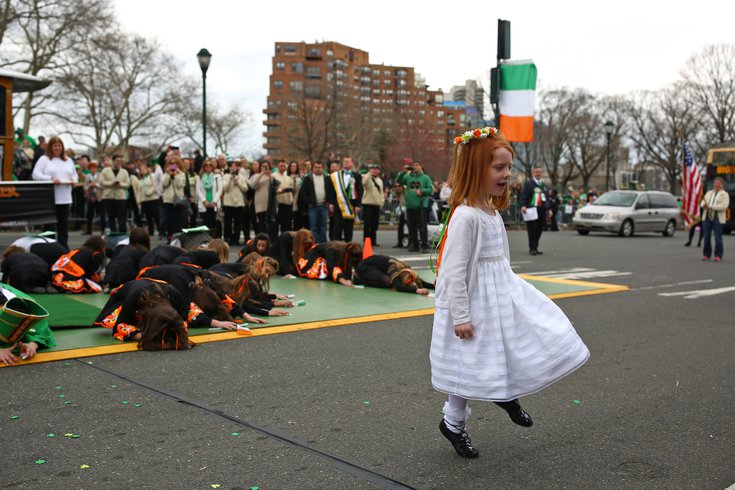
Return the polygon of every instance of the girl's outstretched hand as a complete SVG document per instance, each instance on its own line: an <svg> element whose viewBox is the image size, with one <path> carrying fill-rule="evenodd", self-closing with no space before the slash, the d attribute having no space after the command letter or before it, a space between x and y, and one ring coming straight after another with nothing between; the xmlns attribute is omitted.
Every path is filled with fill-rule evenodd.
<svg viewBox="0 0 735 490"><path fill-rule="evenodd" d="M465 323L454 326L454 332L456 336L460 339L469 339L473 337L473 330L472 326L470 322Z"/></svg>
<svg viewBox="0 0 735 490"><path fill-rule="evenodd" d="M8 348L0 349L0 362L1 362L8 366L14 366L18 361L17 357L12 354L12 350L17 346L17 343Z"/></svg>

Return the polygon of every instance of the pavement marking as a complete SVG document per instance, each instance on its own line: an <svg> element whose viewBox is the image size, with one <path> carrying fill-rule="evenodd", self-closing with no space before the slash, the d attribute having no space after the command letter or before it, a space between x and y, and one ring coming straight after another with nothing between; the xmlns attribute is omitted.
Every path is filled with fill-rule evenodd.
<svg viewBox="0 0 735 490"><path fill-rule="evenodd" d="M539 276L528 274L518 274L518 276L524 279L536 281L579 286L587 286L595 289L565 293L551 294L547 296L551 299L561 299L602 294L629 291L630 287L621 285L617 285L585 281L580 281L560 278Z"/></svg>
<svg viewBox="0 0 735 490"><path fill-rule="evenodd" d="M735 490L735 483L731 485L724 490Z"/></svg>
<svg viewBox="0 0 735 490"><path fill-rule="evenodd" d="M664 284L651 286L646 286L637 288L633 288L632 291L648 290L652 289L673 287L678 286L697 284L710 283L714 281L711 279L705 279L703 280L685 281L681 282Z"/></svg>
<svg viewBox="0 0 735 490"><path fill-rule="evenodd" d="M407 489L414 490L414 487L385 475L351 462L336 455L312 446L299 440L266 427L257 425L242 419L199 401L165 389L152 385L146 382L100 366L88 364L80 360L75 360L83 365L163 396L198 409L202 411L277 440L327 460L335 468L356 477L386 489L395 490Z"/></svg>
<svg viewBox="0 0 735 490"><path fill-rule="evenodd" d="M598 270L590 268L578 267L565 269L554 271L530 272L526 274L562 279L585 279L622 276L632 275L632 272L624 272L613 270Z"/></svg>
<svg viewBox="0 0 735 490"><path fill-rule="evenodd" d="M713 296L730 292L735 290L735 286L730 286L732 287L728 287L709 289L699 290L685 291L666 293L659 293L658 296L670 297L681 296L685 299L697 299L705 297Z"/></svg>
<svg viewBox="0 0 735 490"><path fill-rule="evenodd" d="M194 343L204 343L253 337L318 329L324 328L407 318L430 315L434 313L434 308L421 309L373 315L301 323L279 326L252 328L252 334L246 337L236 332L229 331L196 335L190 337ZM111 345L46 352L41 352L29 360L23 361L21 365L55 361L94 356L137 351L137 342L127 342ZM7 367L0 363L0 368Z"/></svg>

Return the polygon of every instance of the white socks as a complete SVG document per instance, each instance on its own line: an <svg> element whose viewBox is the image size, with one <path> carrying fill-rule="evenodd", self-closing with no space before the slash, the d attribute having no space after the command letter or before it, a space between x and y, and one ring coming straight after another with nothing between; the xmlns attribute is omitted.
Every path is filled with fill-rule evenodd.
<svg viewBox="0 0 735 490"><path fill-rule="evenodd" d="M443 408L445 422L450 430L455 433L459 433L464 429L465 423L471 412L467 405L469 400L455 395L449 395L448 399Z"/></svg>

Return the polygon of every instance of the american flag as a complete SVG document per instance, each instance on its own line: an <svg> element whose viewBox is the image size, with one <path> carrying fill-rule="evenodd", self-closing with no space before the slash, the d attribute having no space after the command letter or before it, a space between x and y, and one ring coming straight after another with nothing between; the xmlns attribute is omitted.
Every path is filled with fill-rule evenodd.
<svg viewBox="0 0 735 490"><path fill-rule="evenodd" d="M701 173L699 168L696 164L689 148L688 144L684 143L683 150L684 162L682 183L683 185L683 209L686 213L685 218L687 224L691 223L694 217L699 216L699 204L701 199L702 189Z"/></svg>

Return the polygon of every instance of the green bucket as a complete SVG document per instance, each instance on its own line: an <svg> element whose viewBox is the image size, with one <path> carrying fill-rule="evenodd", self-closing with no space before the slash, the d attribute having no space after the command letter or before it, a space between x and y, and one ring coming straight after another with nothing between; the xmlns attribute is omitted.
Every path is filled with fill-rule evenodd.
<svg viewBox="0 0 735 490"><path fill-rule="evenodd" d="M12 344L21 340L26 331L39 321L48 317L49 313L39 304L31 299L26 298L14 297L7 301L0 309L0 341Z"/></svg>

